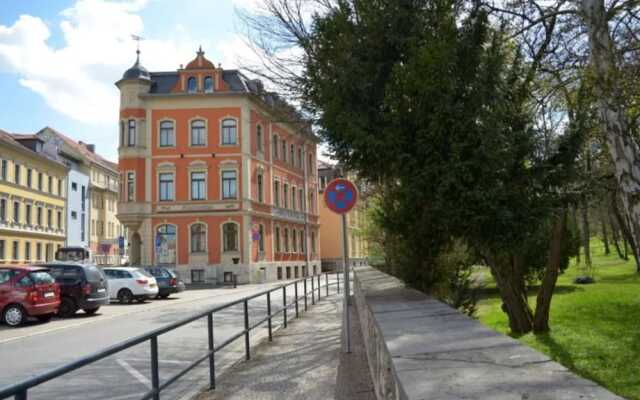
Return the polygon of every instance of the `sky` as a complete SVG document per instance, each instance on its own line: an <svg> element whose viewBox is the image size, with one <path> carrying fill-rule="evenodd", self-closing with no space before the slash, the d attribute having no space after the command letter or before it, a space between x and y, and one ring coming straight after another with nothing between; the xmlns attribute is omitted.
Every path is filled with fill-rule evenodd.
<svg viewBox="0 0 640 400"><path fill-rule="evenodd" d="M193 59L199 46L204 50L208 59L226 69L237 68L252 60L253 54L245 44L240 21L236 15L236 9L256 7L253 0L0 0L0 129L14 133L34 133L47 125L77 140L96 144L96 152L113 161L117 161L117 127L119 103L118 91L114 84L135 61L136 42L130 37L134 34L145 38L141 43L141 64L151 71L171 71Z"/></svg>

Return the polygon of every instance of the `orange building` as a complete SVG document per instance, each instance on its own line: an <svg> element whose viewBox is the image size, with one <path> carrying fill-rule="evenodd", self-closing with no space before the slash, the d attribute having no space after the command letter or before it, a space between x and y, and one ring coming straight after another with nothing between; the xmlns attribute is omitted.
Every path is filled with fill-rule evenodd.
<svg viewBox="0 0 640 400"><path fill-rule="evenodd" d="M164 265L172 267L189 283L215 283L230 279L231 274L237 274L239 282L258 282L299 277L320 272L318 233L317 177L315 168L317 139L291 106L263 88L260 81L248 79L237 70L225 70L209 61L201 49L194 60L174 72L149 72L137 61L116 84L121 92L119 163L122 189L118 206L118 218L128 229L130 263L134 265Z"/></svg>

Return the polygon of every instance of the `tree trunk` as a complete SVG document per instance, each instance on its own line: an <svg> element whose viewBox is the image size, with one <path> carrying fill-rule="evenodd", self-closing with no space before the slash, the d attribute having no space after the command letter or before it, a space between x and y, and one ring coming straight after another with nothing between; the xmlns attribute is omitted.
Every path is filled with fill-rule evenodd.
<svg viewBox="0 0 640 400"><path fill-rule="evenodd" d="M575 204L572 208L572 223L575 228L575 230L578 234L579 235L581 234L581 230L579 226L579 223L577 215L577 210L578 206L579 205ZM580 251L582 241L580 239L578 242L578 247L576 255L576 267L580 268L581 266L581 249Z"/></svg>
<svg viewBox="0 0 640 400"><path fill-rule="evenodd" d="M537 297L533 329L535 333L541 333L549 331L549 316L552 297L556 285L561 263L563 242L565 236L567 219L567 210L565 209L555 222L551 233L548 263L541 284Z"/></svg>
<svg viewBox="0 0 640 400"><path fill-rule="evenodd" d="M508 316L511 332L515 334L524 334L530 332L533 328L533 314L528 302L524 277L522 259L518 257L510 257L508 261L504 258L493 257L489 259L490 266L495 279L503 302L502 309Z"/></svg>
<svg viewBox="0 0 640 400"><path fill-rule="evenodd" d="M592 276L592 264L590 248L590 230L588 214L588 204L586 196L583 195L580 203L582 224L582 244L584 249L585 267L585 271L587 276Z"/></svg>
<svg viewBox="0 0 640 400"><path fill-rule="evenodd" d="M624 104L624 99L620 81L620 72L616 63L617 57L613 41L610 35L604 0L580 0L580 10L588 32L588 37L595 80L594 84L600 117L604 125L606 139L609 151L615 166L615 173L620 190L622 202L630 221L629 232L631 236L630 244L640 243L640 197L636 194L640 192L640 149L631 131Z"/></svg>
<svg viewBox="0 0 640 400"><path fill-rule="evenodd" d="M605 210L600 214L601 220L602 234L602 238L604 246L604 251L605 255L609 255L611 253L609 243L609 237L607 229L607 223L605 215L606 215L606 210Z"/></svg>
<svg viewBox="0 0 640 400"><path fill-rule="evenodd" d="M631 247L631 250L635 259L637 272L640 272L640 260L638 256L638 252L636 244L632 235L631 230L628 224L629 219L625 218L622 214L617 205L617 198L616 193L614 190L611 194L611 208L618 224L624 237L624 241L625 259L628 259L627 250L628 246Z"/></svg>
<svg viewBox="0 0 640 400"><path fill-rule="evenodd" d="M607 211L607 220L611 229L611 234L613 243L615 248L618 255L620 259L626 260L625 256L622 252L621 247L620 249L618 230L614 223L613 219L611 217L611 213Z"/></svg>

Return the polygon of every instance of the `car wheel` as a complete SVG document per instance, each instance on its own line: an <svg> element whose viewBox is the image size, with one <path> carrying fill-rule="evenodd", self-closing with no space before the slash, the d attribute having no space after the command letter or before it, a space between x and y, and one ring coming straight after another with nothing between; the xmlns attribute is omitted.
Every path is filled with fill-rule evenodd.
<svg viewBox="0 0 640 400"><path fill-rule="evenodd" d="M171 294L163 294L158 296L163 299L167 299L170 295Z"/></svg>
<svg viewBox="0 0 640 400"><path fill-rule="evenodd" d="M64 318L68 318L73 316L76 312L77 311L77 307L74 300L71 298L67 297L63 297L58 311L58 315Z"/></svg>
<svg viewBox="0 0 640 400"><path fill-rule="evenodd" d="M128 289L121 289L118 293L118 300L119 300L121 304L128 304L132 303L133 299L133 295L131 291Z"/></svg>
<svg viewBox="0 0 640 400"><path fill-rule="evenodd" d="M21 306L17 305L10 305L4 310L3 317L4 322L9 326L16 327L22 324L26 319L26 314L24 310Z"/></svg>
<svg viewBox="0 0 640 400"><path fill-rule="evenodd" d="M41 315L37 316L37 319L41 322L47 322L51 320L53 316L53 314L44 314L46 315Z"/></svg>
<svg viewBox="0 0 640 400"><path fill-rule="evenodd" d="M90 315L94 315L100 308L101 307L97 307L93 308L85 309L83 310L86 314Z"/></svg>

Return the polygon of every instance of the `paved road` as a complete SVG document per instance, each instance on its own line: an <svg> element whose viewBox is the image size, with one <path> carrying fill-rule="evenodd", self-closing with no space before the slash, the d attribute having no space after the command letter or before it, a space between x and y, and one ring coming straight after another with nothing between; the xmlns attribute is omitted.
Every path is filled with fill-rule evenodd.
<svg viewBox="0 0 640 400"><path fill-rule="evenodd" d="M102 349L190 315L279 285L273 284L240 286L235 289L227 288L187 291L166 300L156 300L141 304L123 305L115 304L103 307L95 316L87 316L80 312L74 319L54 320L47 324L31 323L22 328L12 329L0 326L0 387L8 385ZM68 376L50 381L29 392L29 399L109 399L124 400L140 398L150 387L149 344L143 343L135 347L75 371ZM206 317L159 337L160 379L161 383L207 351ZM214 314L215 343L218 344L242 330L244 322L242 304ZM208 379L208 370L203 366L182 378L163 393L164 398L187 399L196 393ZM239 340L215 356L218 373L244 356L243 340ZM262 297L249 301L250 321L256 321L266 316L266 297ZM282 290L272 293L272 312L282 308ZM253 343L266 336L266 325L252 332ZM282 313L274 321L274 329L282 323ZM288 289L287 300L293 302L293 289ZM289 316L294 316L291 308ZM302 285L298 287L302 294Z"/></svg>

